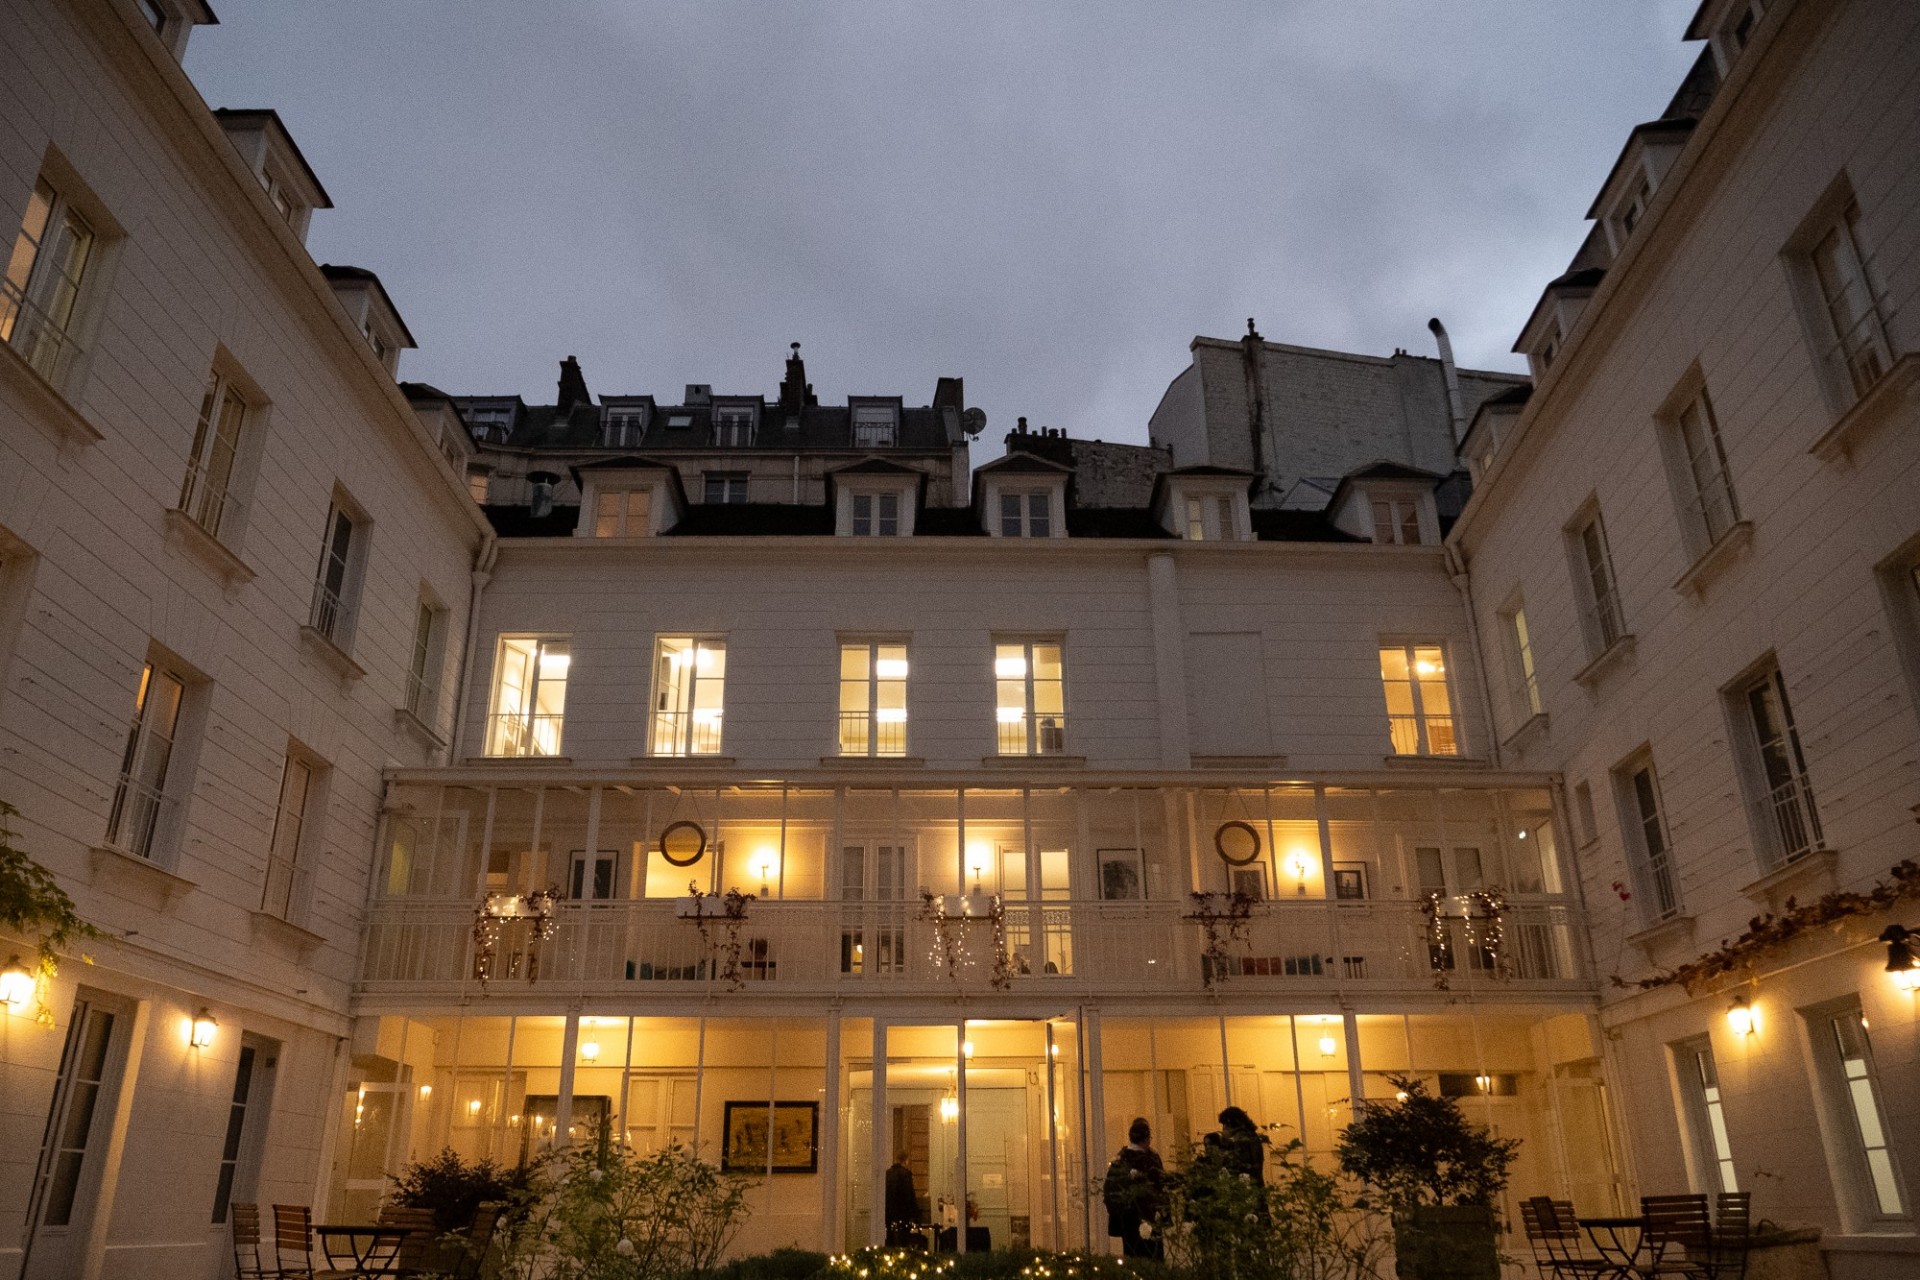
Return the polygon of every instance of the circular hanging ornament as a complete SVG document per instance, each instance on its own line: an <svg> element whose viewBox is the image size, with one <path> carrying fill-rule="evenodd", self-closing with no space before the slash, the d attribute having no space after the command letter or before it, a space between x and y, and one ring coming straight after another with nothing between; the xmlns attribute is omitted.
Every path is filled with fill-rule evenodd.
<svg viewBox="0 0 1920 1280"><path fill-rule="evenodd" d="M1217 853L1226 864L1237 867L1251 865L1259 856L1263 844L1257 829L1246 821L1230 820L1221 824L1215 831L1214 840Z"/></svg>
<svg viewBox="0 0 1920 1280"><path fill-rule="evenodd" d="M707 849L707 836L703 828L693 821L681 820L670 824L662 831L659 842L660 852L667 862L677 867L690 867L701 859Z"/></svg>

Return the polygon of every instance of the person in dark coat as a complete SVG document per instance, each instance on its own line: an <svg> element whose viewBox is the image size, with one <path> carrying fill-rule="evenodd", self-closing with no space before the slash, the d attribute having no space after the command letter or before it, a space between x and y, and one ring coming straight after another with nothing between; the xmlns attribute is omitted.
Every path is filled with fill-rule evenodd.
<svg viewBox="0 0 1920 1280"><path fill-rule="evenodd" d="M917 1229L920 1223L920 1203L906 1150L898 1150L892 1165L886 1170L884 1198L886 1221L886 1242L889 1247L913 1247L923 1243Z"/></svg>
<svg viewBox="0 0 1920 1280"><path fill-rule="evenodd" d="M1230 1106L1219 1112L1220 1131L1206 1135L1204 1142L1206 1156L1217 1160L1230 1172L1245 1175L1257 1186L1264 1186L1264 1146L1267 1140L1244 1110L1236 1106Z"/></svg>
<svg viewBox="0 0 1920 1280"><path fill-rule="evenodd" d="M1159 1233L1159 1219L1165 1203L1165 1171L1162 1159L1150 1146L1151 1133L1148 1121L1143 1117L1134 1119L1128 1129L1128 1142L1110 1164L1103 1187L1103 1202L1108 1210L1108 1234L1122 1239L1123 1256L1161 1259L1165 1254Z"/></svg>

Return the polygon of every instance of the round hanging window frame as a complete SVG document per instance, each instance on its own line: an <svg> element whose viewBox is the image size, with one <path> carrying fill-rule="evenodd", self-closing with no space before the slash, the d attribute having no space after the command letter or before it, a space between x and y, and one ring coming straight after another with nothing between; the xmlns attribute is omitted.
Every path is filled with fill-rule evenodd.
<svg viewBox="0 0 1920 1280"><path fill-rule="evenodd" d="M1244 867L1252 865L1260 859L1263 843L1259 831L1251 824L1242 820L1230 820L1219 824L1214 834L1214 842L1217 854L1224 863L1232 867ZM1252 842L1252 850L1243 858L1236 858L1228 853L1224 838L1229 830L1244 831Z"/></svg>
<svg viewBox="0 0 1920 1280"><path fill-rule="evenodd" d="M671 865L681 868L694 866L704 857L708 846L708 839L703 827L691 820L677 820L662 830L658 844L661 856ZM668 850L668 839L673 833L682 829L689 829L698 834L699 843L692 855L683 860Z"/></svg>

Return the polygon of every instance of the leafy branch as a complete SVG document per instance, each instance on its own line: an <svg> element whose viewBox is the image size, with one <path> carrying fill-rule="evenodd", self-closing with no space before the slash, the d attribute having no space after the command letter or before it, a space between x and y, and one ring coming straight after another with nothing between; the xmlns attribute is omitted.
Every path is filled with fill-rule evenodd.
<svg viewBox="0 0 1920 1280"><path fill-rule="evenodd" d="M0 927L11 933L32 938L36 945L35 986L36 1022L51 1027L56 1019L44 1001L51 982L57 973L59 956L81 941L101 938L103 933L80 917L71 898L60 886L53 875L15 844L9 820L19 815L17 807L0 800ZM83 963L92 964L91 956L80 954Z"/></svg>

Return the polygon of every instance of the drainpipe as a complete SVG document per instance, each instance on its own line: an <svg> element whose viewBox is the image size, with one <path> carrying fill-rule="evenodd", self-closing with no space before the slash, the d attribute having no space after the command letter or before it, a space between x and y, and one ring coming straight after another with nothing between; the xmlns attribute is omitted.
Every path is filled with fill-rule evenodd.
<svg viewBox="0 0 1920 1280"><path fill-rule="evenodd" d="M473 665L473 655L478 645L482 596L497 557L498 536L489 528L476 552L470 579L470 592L466 635L458 665L454 723L448 754L448 765L457 764L460 759L466 721L467 685Z"/></svg>
<svg viewBox="0 0 1920 1280"><path fill-rule="evenodd" d="M1259 476L1258 484L1264 492L1269 485L1266 473L1265 440L1264 340L1255 327L1254 318L1248 317L1248 333L1241 340L1249 417L1248 422L1252 453L1252 468Z"/></svg>
<svg viewBox="0 0 1920 1280"><path fill-rule="evenodd" d="M1503 767L1497 729L1494 718L1488 678L1489 660L1481 641L1477 617L1472 598L1470 577L1465 558L1457 543L1449 542L1444 547L1449 576L1461 596L1469 637L1478 665L1480 702L1488 739L1488 759L1495 768Z"/></svg>
<svg viewBox="0 0 1920 1280"><path fill-rule="evenodd" d="M1453 443L1457 449L1463 440L1466 430L1466 420L1456 367L1448 333L1440 320L1436 317L1429 320L1428 325L1436 340L1448 398L1451 418Z"/></svg>

